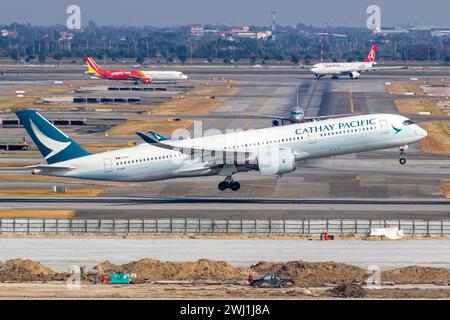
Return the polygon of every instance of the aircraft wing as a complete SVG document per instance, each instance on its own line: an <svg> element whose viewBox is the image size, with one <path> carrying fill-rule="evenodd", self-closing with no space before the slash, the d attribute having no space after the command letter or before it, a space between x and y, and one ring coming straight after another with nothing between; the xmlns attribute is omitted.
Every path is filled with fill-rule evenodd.
<svg viewBox="0 0 450 320"><path fill-rule="evenodd" d="M240 115L239 115L235 118L240 118L259 119L272 119L289 120L289 118L287 117L272 115L251 114L242 114Z"/></svg>
<svg viewBox="0 0 450 320"><path fill-rule="evenodd" d="M141 132L135 132L140 137L146 142L151 145L157 147L164 149L176 151L180 152L186 155L193 156L195 155L202 158L207 157L209 162L214 165L218 161L224 161L225 157L228 159L230 158L235 159L237 158L242 161L253 159L255 158L252 152L248 151L237 151L212 149L193 147L186 146L184 147L176 146L166 143L161 142L151 134L145 134Z"/></svg>
<svg viewBox="0 0 450 320"><path fill-rule="evenodd" d="M323 120L325 119L334 118L349 116L363 115L362 114L364 113L350 113L348 114L338 114L322 116L310 117L305 117L305 121Z"/></svg>
<svg viewBox="0 0 450 320"><path fill-rule="evenodd" d="M144 82L145 83L146 81L150 81L152 80L148 77L135 75L127 75L131 80L136 81Z"/></svg>
<svg viewBox="0 0 450 320"><path fill-rule="evenodd" d="M235 117L242 119L242 118L249 119L273 119L271 120L277 119L285 121L289 121L290 119L291 118L281 116L271 115L251 114L240 114ZM319 120L324 119L341 117L345 116L360 115L363 113L352 113L348 114L340 114L323 116L307 117L304 118L305 121Z"/></svg>
<svg viewBox="0 0 450 320"><path fill-rule="evenodd" d="M405 69L408 67L404 66L381 66L379 67L372 67L367 69L361 70L361 72L372 71L392 70L396 70Z"/></svg>

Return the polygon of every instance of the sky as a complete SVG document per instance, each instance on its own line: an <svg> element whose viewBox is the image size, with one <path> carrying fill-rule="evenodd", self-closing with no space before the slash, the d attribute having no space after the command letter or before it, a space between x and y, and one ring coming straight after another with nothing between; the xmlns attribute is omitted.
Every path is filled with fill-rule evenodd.
<svg viewBox="0 0 450 320"><path fill-rule="evenodd" d="M98 25L123 25L138 26L142 25L163 26L185 25L189 23L239 25L270 25L270 10L275 7L277 15L277 23L281 25L294 25L300 22L315 26L342 26L365 27L368 16L366 12L367 7L372 4L380 5L381 11L381 27L387 27L401 25L431 25L450 26L450 0L440 0L415 1L407 0L270 0L145 0L111 0L107 1L93 0L40 0L36 1L24 0L4 0L1 6L0 15L0 24L8 24L12 22L27 23L41 26L59 24L65 25L67 17L66 8L73 3L81 7L81 17L82 25L86 25L88 21L92 20Z"/></svg>

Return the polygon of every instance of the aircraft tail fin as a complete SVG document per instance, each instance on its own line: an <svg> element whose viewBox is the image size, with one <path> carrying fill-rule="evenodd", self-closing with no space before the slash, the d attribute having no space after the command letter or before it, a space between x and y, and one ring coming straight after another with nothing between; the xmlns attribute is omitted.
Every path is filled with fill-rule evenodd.
<svg viewBox="0 0 450 320"><path fill-rule="evenodd" d="M89 56L86 57L86 61L88 68L88 73L92 75L102 76L103 71L97 64L93 58Z"/></svg>
<svg viewBox="0 0 450 320"><path fill-rule="evenodd" d="M87 151L46 119L40 115L36 110L18 110L16 114L48 164L52 164L85 156L90 155Z"/></svg>
<svg viewBox="0 0 450 320"><path fill-rule="evenodd" d="M368 58L365 58L364 62L373 62L375 61L375 57L377 48L377 46L378 45L374 44L373 45L367 57Z"/></svg>

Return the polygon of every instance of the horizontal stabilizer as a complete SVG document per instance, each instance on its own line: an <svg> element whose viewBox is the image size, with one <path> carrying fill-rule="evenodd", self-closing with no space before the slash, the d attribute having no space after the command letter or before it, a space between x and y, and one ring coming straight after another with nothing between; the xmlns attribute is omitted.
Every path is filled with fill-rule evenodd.
<svg viewBox="0 0 450 320"><path fill-rule="evenodd" d="M158 141L148 135L145 134L141 132L136 132L137 135L143 140L147 143L151 144L155 143L159 142Z"/></svg>

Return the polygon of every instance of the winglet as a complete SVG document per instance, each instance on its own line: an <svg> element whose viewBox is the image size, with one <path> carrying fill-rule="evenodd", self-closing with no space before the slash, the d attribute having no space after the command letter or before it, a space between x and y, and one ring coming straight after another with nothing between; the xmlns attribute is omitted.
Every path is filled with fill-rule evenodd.
<svg viewBox="0 0 450 320"><path fill-rule="evenodd" d="M160 142L166 141L170 140L168 138L156 132L157 131L148 130L148 132Z"/></svg>
<svg viewBox="0 0 450 320"><path fill-rule="evenodd" d="M146 142L151 145L157 147L169 150L173 150L176 148L172 146L171 145L162 143L157 140L156 138L151 135L147 135L141 132L136 132L136 134Z"/></svg>

